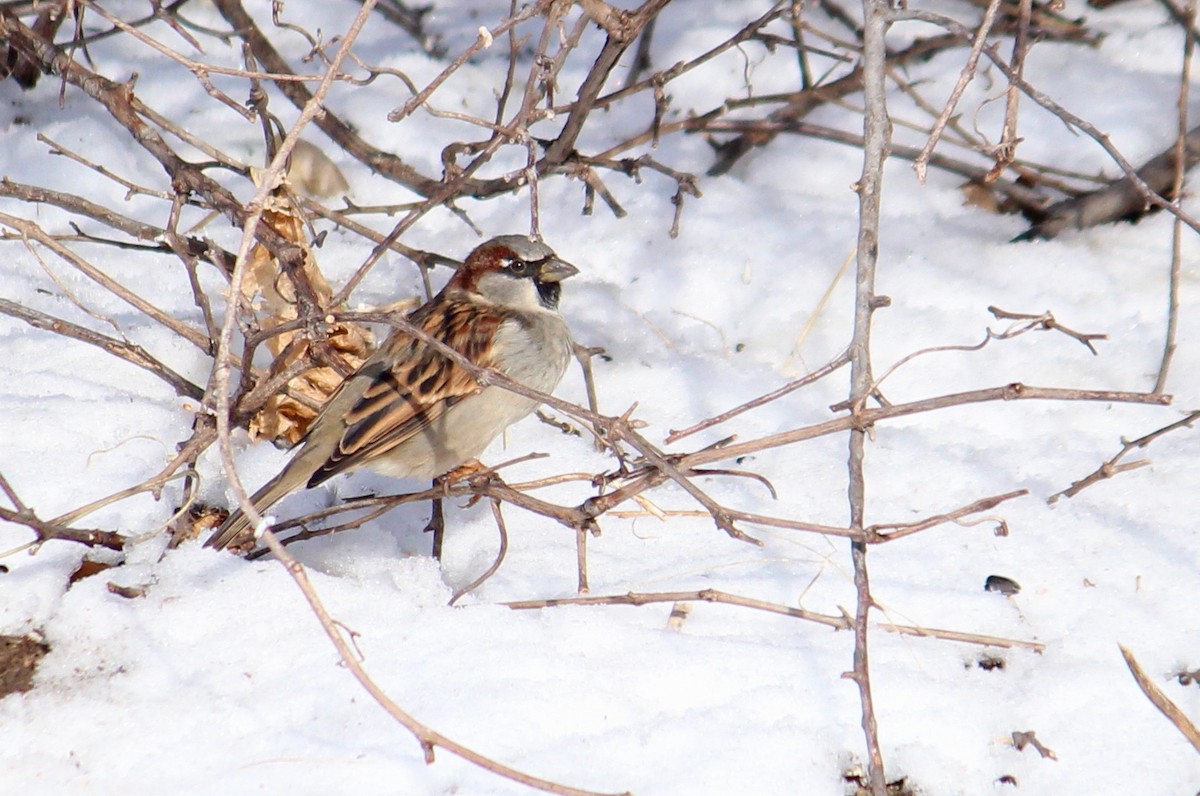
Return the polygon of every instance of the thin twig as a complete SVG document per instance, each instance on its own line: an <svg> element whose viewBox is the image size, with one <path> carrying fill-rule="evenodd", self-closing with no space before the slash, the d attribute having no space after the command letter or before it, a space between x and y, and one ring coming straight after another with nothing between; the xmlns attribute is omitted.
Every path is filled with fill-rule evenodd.
<svg viewBox="0 0 1200 796"><path fill-rule="evenodd" d="M856 187L859 199L859 213L853 334L849 349L851 373L850 400L855 404L852 414L860 412L860 404L873 389L870 343L872 315L883 304L874 291L876 264L879 248L879 225L883 172L891 130L886 101L886 35L890 22L889 0L862 0L863 18L862 80L866 112L864 126L863 169ZM887 787L870 679L869 650L869 616L875 602L871 593L865 540L855 539L851 543L856 599L854 622L853 670L845 675L857 685L861 708L861 723L866 745L868 777L873 796L887 796ZM850 428L848 469L849 477L850 528L864 532L865 498L864 462L866 433L865 426L857 424Z"/></svg>
<svg viewBox="0 0 1200 796"><path fill-rule="evenodd" d="M1122 440L1122 447L1118 453L1106 461L1092 473L1085 477L1072 483L1071 486L1047 498L1048 503L1053 504L1061 497L1073 497L1094 484L1112 477L1117 474L1149 465L1149 460L1143 460L1127 463L1120 463L1121 459L1133 450L1146 447L1161 436L1181 428L1190 428L1200 417L1200 411L1195 411L1177 421L1131 441Z"/></svg>
<svg viewBox="0 0 1200 796"><path fill-rule="evenodd" d="M998 495L983 498L972 503L949 512L932 516L913 522L897 524L876 524L864 529L867 533L880 536L883 542L901 538L948 522L957 522L966 516L991 509L1006 501L1029 494L1029 490L1021 489Z"/></svg>
<svg viewBox="0 0 1200 796"><path fill-rule="evenodd" d="M640 606L659 603L694 602L708 602L752 609L808 621L838 630L851 630L854 622L843 614L826 614L713 589L695 591L661 592L632 592L616 595L582 596L506 602L502 604L515 610L534 610L565 605L625 605ZM911 625L882 623L877 626L888 632L1004 648L1021 648L1039 652L1044 651L1044 645L1036 642Z"/></svg>
<svg viewBox="0 0 1200 796"><path fill-rule="evenodd" d="M70 528L56 521L44 521L37 517L34 511L24 504L6 478L0 473L0 489L13 505L14 509L0 508L0 520L26 526L36 533L36 541L30 545L22 545L19 549L25 549L52 540L61 540L81 543L90 547L100 547L116 550L123 550L126 539L121 535L110 531L95 529L80 529Z"/></svg>
<svg viewBox="0 0 1200 796"><path fill-rule="evenodd" d="M913 163L919 182L925 182L929 159L940 138L943 131L953 115L959 101L970 81L974 79L979 59L1001 4L1002 0L990 0L982 20L976 32L969 56L947 101L931 130L927 141Z"/></svg>
<svg viewBox="0 0 1200 796"><path fill-rule="evenodd" d="M322 112L322 101L332 85L342 62L370 14L377 0L366 0L344 35L338 50L309 102L280 145L271 163L262 175L259 187L250 203L229 288L230 299L217 343L209 392L215 406L217 427L217 439L221 462L237 504L251 520L252 526L257 526L262 519L252 503L236 472L231 439L232 397L230 390L234 328L237 324L238 304L246 274L251 249L260 233L260 223L266 201L287 164L288 157L306 123Z"/></svg>
<svg viewBox="0 0 1200 796"><path fill-rule="evenodd" d="M435 749L439 747L487 771L544 792L570 796L602 796L595 792L574 788L530 775L500 763L446 737L414 718L391 699L366 672L359 658L344 637L341 627L331 616L316 593L303 566L293 558L269 529L263 529L261 539L283 566L301 591L321 626L337 651L343 665L380 707L414 735L422 748L427 764L433 764ZM373 3L365 0L367 9Z"/></svg>
<svg viewBox="0 0 1200 796"><path fill-rule="evenodd" d="M508 534L501 510L501 502L497 499L493 498L489 501L499 534L499 548L495 559L485 572L469 584L455 592L447 604L453 606L464 596L475 590L490 578L499 569L505 558L508 546Z"/></svg>
<svg viewBox="0 0 1200 796"><path fill-rule="evenodd" d="M1142 691L1155 707L1159 709L1197 751L1200 752L1200 730L1166 695L1146 674L1130 651L1124 645L1118 645L1122 655L1135 680Z"/></svg>
<svg viewBox="0 0 1200 796"><path fill-rule="evenodd" d="M48 315L5 299L0 299L0 313L22 320L36 328L42 329L95 346L119 358L154 374L168 384L179 396L200 400L205 393L202 389L168 367L136 344L111 338L65 320Z"/></svg>
<svg viewBox="0 0 1200 796"><path fill-rule="evenodd" d="M1021 92L1012 80L1006 92L1004 123L1000 139L995 149L996 166L992 172L997 174L1011 163L1015 158L1016 148L1019 142L1018 129L1019 104ZM1012 73L1018 77L1022 77L1028 49L1029 32L1032 9L1032 0L1019 0L1016 29L1014 33L1010 66Z"/></svg>
<svg viewBox="0 0 1200 796"><path fill-rule="evenodd" d="M796 390L811 384L835 372L849 362L849 348L823 366L774 390L731 409L681 430L671 430L665 440L668 444L676 442L680 439L724 422L751 409L767 404Z"/></svg>
<svg viewBox="0 0 1200 796"><path fill-rule="evenodd" d="M1178 130L1176 142L1172 196L1177 205L1182 203L1184 178L1187 171L1188 111L1188 101L1195 41L1192 35L1197 15L1197 0L1188 0L1183 22L1184 34L1184 50L1178 98ZM1164 391L1170 367L1176 348L1179 308L1179 292L1182 270L1182 221L1177 215L1172 226L1172 254L1168 288L1168 316L1162 356L1154 387L1155 392Z"/></svg>

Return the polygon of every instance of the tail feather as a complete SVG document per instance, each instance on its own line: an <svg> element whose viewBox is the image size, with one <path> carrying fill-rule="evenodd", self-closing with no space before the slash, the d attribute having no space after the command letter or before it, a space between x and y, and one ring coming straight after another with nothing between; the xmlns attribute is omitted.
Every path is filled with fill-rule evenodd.
<svg viewBox="0 0 1200 796"><path fill-rule="evenodd" d="M278 475L255 493L250 500L257 512L262 513L284 497L306 483L308 479L302 468L288 466ZM233 512L221 527L216 530L205 542L205 546L220 550L225 548L250 529L250 521L248 516L239 509Z"/></svg>

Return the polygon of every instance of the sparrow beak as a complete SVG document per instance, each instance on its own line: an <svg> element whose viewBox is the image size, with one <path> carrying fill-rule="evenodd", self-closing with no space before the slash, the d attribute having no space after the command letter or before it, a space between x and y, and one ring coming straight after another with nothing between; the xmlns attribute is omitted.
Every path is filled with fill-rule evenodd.
<svg viewBox="0 0 1200 796"><path fill-rule="evenodd" d="M578 268L563 260L553 257L542 261L539 267L536 278L539 282L558 282L570 277L579 273Z"/></svg>

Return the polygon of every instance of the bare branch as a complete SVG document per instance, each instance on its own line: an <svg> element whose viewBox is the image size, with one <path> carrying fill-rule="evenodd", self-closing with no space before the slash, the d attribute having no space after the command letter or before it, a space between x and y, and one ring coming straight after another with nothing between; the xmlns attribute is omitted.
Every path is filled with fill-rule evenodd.
<svg viewBox="0 0 1200 796"><path fill-rule="evenodd" d="M886 35L890 22L890 6L887 0L862 0L863 18L862 83L866 107L862 173L855 188L859 198L859 214L853 333L849 349L851 373L850 399L853 405L852 416L860 412L860 404L873 389L870 340L873 311L886 304L875 295L875 273L880 244L879 229L883 174L891 130L886 101ZM851 544L856 600L854 623L853 671L845 673L858 687L868 766L868 775L873 796L887 796L887 786L871 687L869 657L869 618L874 602L870 589L866 540L855 539ZM856 424L849 429L848 490L851 529L863 533L866 496L864 474L866 426Z"/></svg>
<svg viewBox="0 0 1200 796"><path fill-rule="evenodd" d="M153 357L138 345L106 336L64 320L56 318L20 305L6 299L0 299L0 313L20 319L32 326L93 345L119 358L156 375L173 388L178 395L198 400L203 397L204 391Z"/></svg>
<svg viewBox="0 0 1200 796"><path fill-rule="evenodd" d="M1193 34L1197 15L1197 0L1188 0L1183 21L1184 35L1184 50L1178 99L1178 129L1173 160L1174 176L1171 188L1171 195L1177 205L1182 201L1183 195L1184 176L1188 169L1188 111L1192 66L1196 42ZM1171 264L1168 281L1168 316L1162 356L1154 387L1156 393L1165 390L1169 369L1176 349L1179 309L1179 295L1182 272L1182 221L1177 215L1173 227Z"/></svg>
<svg viewBox="0 0 1200 796"><path fill-rule="evenodd" d="M43 521L21 501L5 477L0 473L0 489L9 499L16 510L0 507L0 520L28 527L36 534L35 546L51 540L60 540L80 543L90 547L100 547L116 550L123 550L126 538L117 533L96 529L74 529L53 521ZM28 544L19 549L25 549Z"/></svg>
<svg viewBox="0 0 1200 796"><path fill-rule="evenodd" d="M915 159L913 165L919 181L924 183L929 159L967 86L974 79L978 61L1001 4L1001 0L989 0L984 16L976 32L969 56L951 93L941 113L936 120L930 133L927 142Z"/></svg>
<svg viewBox="0 0 1200 796"><path fill-rule="evenodd" d="M984 498L950 512L937 515L913 522L898 524L876 524L864 529L868 534L879 535L881 541L889 541L900 538L949 522L959 522L963 517L983 511L987 511L1006 501L1029 494L1028 490L1022 489L998 495ZM883 533L890 529L891 533Z"/></svg>
<svg viewBox="0 0 1200 796"><path fill-rule="evenodd" d="M713 589L705 589L700 591L660 592L643 593L633 592L617 595L583 596L507 602L503 604L515 610L534 610L564 605L625 605L640 606L658 603L710 602L763 611L812 622L838 630L851 630L854 623L844 614L824 614L797 607L770 602ZM883 623L878 626L886 632L1005 648L1023 648L1042 653L1045 647L1042 643L918 626Z"/></svg>

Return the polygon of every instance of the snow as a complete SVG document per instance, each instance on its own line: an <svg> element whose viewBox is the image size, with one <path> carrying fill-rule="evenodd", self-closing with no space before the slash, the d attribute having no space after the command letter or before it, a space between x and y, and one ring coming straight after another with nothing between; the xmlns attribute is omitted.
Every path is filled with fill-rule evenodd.
<svg viewBox="0 0 1200 796"><path fill-rule="evenodd" d="M1177 796L1200 788L1200 757L1139 692L1116 647L1124 643L1183 712L1200 721L1200 688L1178 684L1173 674L1200 667L1195 611L1200 598L1200 437L1185 428L1137 454L1153 462L1050 506L1044 501L1134 439L1200 406L1200 244L1185 231L1178 350L1168 386L1172 407L1033 401L971 405L880 423L867 447L868 522L908 522L1015 489L1031 492L988 513L1006 519L1009 536L994 535L995 522L948 524L870 550L872 587L881 608L870 636L873 688L887 773L925 794L1081 793ZM575 535L552 521L506 506L510 549L498 573L453 609L446 602L493 561L498 536L487 504L449 507L444 561L429 558L425 506L406 506L359 530L294 546L323 602L353 637L367 671L395 702L430 727L505 764L576 787L643 794L844 794L842 772L865 759L849 634L774 614L700 602L678 631L666 626L671 604L510 610L502 603L575 594ZM0 698L0 794L212 793L513 794L528 790L439 751L435 765L350 677L286 571L270 559L250 562L188 544L167 552L160 530L185 496L173 481L158 502L146 494L107 506L79 523L138 536L123 565L66 587L85 550L61 541L2 558L0 634L42 633L50 646L31 691ZM602 412L619 415L633 403L651 441L773 389L838 354L851 334L853 275L842 277L803 341L799 338L853 247L860 154L836 144L783 136L686 199L679 238L669 238L674 183L646 171L643 184L602 175L629 215L618 220L600 203L584 218L581 184L556 178L541 184L541 228L551 246L582 269L564 288L563 311L577 339L612 356L595 363ZM891 161L885 179L879 288L893 303L877 314L872 348L877 373L921 347L977 344L995 322L986 307L1054 315L1071 329L1108 334L1096 357L1067 337L1047 333L914 359L882 385L892 403L1019 381L1040 386L1149 391L1163 345L1172 220L1165 214L1043 242L1008 244L1023 223L964 205L955 179L933 170L921 186L907 163ZM50 518L153 476L190 432L195 406L150 375L85 345L0 317L0 471L40 517ZM747 525L762 549L730 539L703 517L606 517L587 547L592 595L713 589L832 614L855 605L848 543L819 535ZM1173 137L1179 31L1146 3L1100 12L1071 2L1067 10L1112 33L1099 47L1038 44L1026 71L1031 82L1107 132L1133 163L1164 148ZM135 196L36 142L37 130L143 184L166 188L162 173L94 103L46 78L33 93L0 82L4 177L80 193L149 223L164 224L167 202ZM208 358L46 252L6 242L1 296L111 335L113 327L200 385L207 380ZM839 526L847 522L844 436L756 453L741 465L770 478L780 499L749 479L698 478L714 500L748 511ZM186 72L123 36L89 48L106 75L139 72L138 96L229 152L256 161L259 130L212 101ZM437 173L444 122L421 112L397 126L384 119L406 96L394 80L334 89L329 106L427 173ZM72 242L76 251L176 319L203 328L182 268L165 258ZM669 447L684 453L736 432L741 441L823 420L846 394L845 372ZM505 472L510 482L613 467L589 443L527 419L483 456L491 464L538 450L550 455ZM792 90L795 76L772 71L753 42L670 86L674 109L707 109L716 97L744 95L747 68L757 92ZM698 19L693 4L671 4L656 32L655 64L668 64L714 44L762 12L757 3L729 2ZM1097 146L1024 101L1021 154L1078 170L1117 173ZM488 114L507 42L478 56L433 96L434 107ZM442 69L393 28L377 21L357 46L364 60L402 69L421 86ZM418 487L362 472L284 500L273 512L286 518L360 494ZM457 53L508 4L438 2L430 23ZM367 307L418 293L420 280L404 260L386 257L351 299ZM424 218L404 242L462 257L477 241L457 217L438 211ZM487 235L528 229L527 194L461 204ZM1042 654L887 633L884 621L1042 642ZM361 239L333 230L318 256L332 283L349 278L368 252ZM360 204L407 202L412 196L345 156L338 159ZM252 487L278 472L288 454L237 435L239 473ZM587 151L643 128L650 109L632 102L584 133ZM947 97L966 54L958 49L910 70L930 98ZM700 137L664 136L656 159L701 174L712 158ZM311 5L303 23L330 36L346 29L354 5ZM200 461L201 500L230 502L214 450ZM3 199L0 209L67 233L65 213ZM667 484L647 496L663 510L698 508L684 492ZM537 493L568 506L594 493L577 482ZM1011 746L1016 731L1034 731L1058 760ZM0 524L0 552L29 543L28 529ZM1022 584L1012 598L982 590L992 573ZM572 370L556 394L583 403L582 377ZM972 85L961 107L972 110L1002 87ZM977 119L994 136L1003 105L993 101ZM575 58L560 80L563 97L584 75ZM238 66L238 49L214 47L206 58ZM515 148L487 169L493 175L524 161ZM813 121L845 126L845 111L822 109ZM133 600L111 593L108 582L146 590ZM220 26L214 11L187 6L200 23ZM165 27L145 29L182 50L185 44ZM893 112L926 120L897 93ZM297 37L284 37L294 64L307 49ZM217 224L207 232L231 247L237 237ZM274 95L271 107L288 123L294 111ZM227 78L218 83L239 98L246 89ZM919 146L921 138L898 127L898 140ZM222 176L244 198L249 186Z"/></svg>

